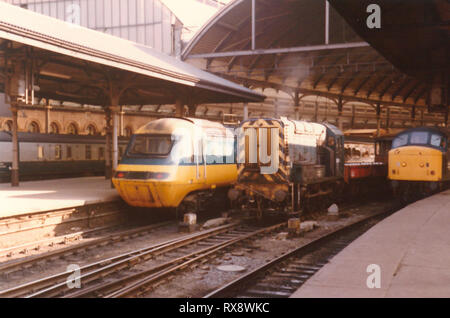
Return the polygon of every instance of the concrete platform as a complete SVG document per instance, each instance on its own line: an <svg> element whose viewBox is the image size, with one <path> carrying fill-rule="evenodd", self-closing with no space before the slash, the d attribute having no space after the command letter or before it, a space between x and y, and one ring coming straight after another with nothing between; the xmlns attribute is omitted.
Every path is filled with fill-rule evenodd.
<svg viewBox="0 0 450 318"><path fill-rule="evenodd" d="M397 212L376 225L344 249L312 277L298 290L290 297L297 298L354 298L411 297L450 297L450 190L414 203ZM368 278L373 282L373 271L367 272L367 267L371 264L380 265L380 288L368 288L367 283Z"/></svg>
<svg viewBox="0 0 450 318"><path fill-rule="evenodd" d="M86 177L82 178L62 179L39 181L21 182L20 187L14 188L9 184L0 184L0 217L4 217L8 216L66 208L113 201L120 199L115 189L111 188L111 183L103 177Z"/></svg>

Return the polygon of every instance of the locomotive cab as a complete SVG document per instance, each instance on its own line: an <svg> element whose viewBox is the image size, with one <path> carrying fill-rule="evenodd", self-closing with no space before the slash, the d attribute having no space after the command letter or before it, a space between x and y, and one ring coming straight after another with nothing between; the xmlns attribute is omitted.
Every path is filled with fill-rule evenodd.
<svg viewBox="0 0 450 318"><path fill-rule="evenodd" d="M389 179L394 180L423 181L440 181L444 179L447 173L447 165L444 166L447 149L447 139L443 132L426 129L419 129L421 130L407 131L400 134L393 140L391 151L389 153Z"/></svg>
<svg viewBox="0 0 450 318"><path fill-rule="evenodd" d="M408 130L401 133L396 136L392 143L392 148L389 152L388 167L389 171L388 176L391 181L394 193L401 193L405 198L416 193L426 194L437 190L443 187L444 183L450 181L450 168L448 160L450 152L448 136L447 132L441 129L428 127L421 127Z"/></svg>

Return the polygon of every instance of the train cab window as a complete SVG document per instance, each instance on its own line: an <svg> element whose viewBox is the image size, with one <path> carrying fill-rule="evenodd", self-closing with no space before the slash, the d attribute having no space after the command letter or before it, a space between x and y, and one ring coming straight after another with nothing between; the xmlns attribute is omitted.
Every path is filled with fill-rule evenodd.
<svg viewBox="0 0 450 318"><path fill-rule="evenodd" d="M430 144L435 147L438 147L444 150L445 150L447 146L446 142L446 138L442 135L436 134L432 134Z"/></svg>
<svg viewBox="0 0 450 318"><path fill-rule="evenodd" d="M60 145L56 145L55 148L55 159L62 159L62 147Z"/></svg>
<svg viewBox="0 0 450 318"><path fill-rule="evenodd" d="M224 142L224 138L220 137L216 137L208 136L206 140L206 146L205 150L206 156L206 162L209 164L213 164L224 163L224 154L223 150L224 150L223 144Z"/></svg>
<svg viewBox="0 0 450 318"><path fill-rule="evenodd" d="M136 135L132 142L132 144L128 153L129 155L146 156L150 156L154 155L159 156L167 156L170 152L173 143L170 136L166 136L162 135L161 136L155 135Z"/></svg>
<svg viewBox="0 0 450 318"><path fill-rule="evenodd" d="M403 134L398 136L397 136L394 140L392 144L392 148L397 148L406 145L408 142L408 134Z"/></svg>
<svg viewBox="0 0 450 318"><path fill-rule="evenodd" d="M87 160L91 160L92 156L91 147L91 145L86 145L85 148L85 159Z"/></svg>
<svg viewBox="0 0 450 318"><path fill-rule="evenodd" d="M328 146L333 147L335 145L335 141L334 137L330 136L328 139Z"/></svg>
<svg viewBox="0 0 450 318"><path fill-rule="evenodd" d="M71 146L67 146L67 159L72 159L72 148Z"/></svg>
<svg viewBox="0 0 450 318"><path fill-rule="evenodd" d="M413 144L427 144L428 142L428 132L415 131L417 132L411 132L410 143Z"/></svg>

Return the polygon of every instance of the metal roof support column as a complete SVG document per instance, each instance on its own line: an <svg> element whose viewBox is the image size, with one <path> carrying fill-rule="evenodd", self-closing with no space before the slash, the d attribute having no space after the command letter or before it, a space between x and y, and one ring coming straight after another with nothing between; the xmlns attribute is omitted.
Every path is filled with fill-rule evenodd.
<svg viewBox="0 0 450 318"><path fill-rule="evenodd" d="M50 133L50 112L52 107L49 105L47 100L47 105L45 107L46 112L45 117L45 133L48 134Z"/></svg>
<svg viewBox="0 0 450 318"><path fill-rule="evenodd" d="M278 118L279 114L278 113L278 102L276 98L274 101L274 117L277 118Z"/></svg>
<svg viewBox="0 0 450 318"><path fill-rule="evenodd" d="M415 127L417 126L417 124L415 120L416 114L415 106L413 106L411 112L411 116L412 126Z"/></svg>
<svg viewBox="0 0 450 318"><path fill-rule="evenodd" d="M381 121L380 117L381 113L381 107L380 103L377 103L376 107L377 123L377 136L380 136Z"/></svg>
<svg viewBox="0 0 450 318"><path fill-rule="evenodd" d="M124 136L124 117L125 111L124 113L123 108L124 107L120 106L120 111L119 116L120 114L119 129L119 136Z"/></svg>
<svg viewBox="0 0 450 318"><path fill-rule="evenodd" d="M300 98L300 94L298 90L296 90L294 94L294 100L295 118L297 120L299 120L300 116L299 112Z"/></svg>
<svg viewBox="0 0 450 318"><path fill-rule="evenodd" d="M256 7L255 0L252 0L252 14L251 12L252 20L252 40L251 44L252 48L252 51L254 51L256 47L256 34L255 36L256 30Z"/></svg>
<svg viewBox="0 0 450 318"><path fill-rule="evenodd" d="M195 117L197 108L198 105L197 105L193 103L189 104L188 107L189 117Z"/></svg>
<svg viewBox="0 0 450 318"><path fill-rule="evenodd" d="M11 186L14 187L18 187L19 185L19 152L18 129L18 110L16 106L12 106L11 108L13 125L12 123L12 143L13 153L11 173Z"/></svg>
<svg viewBox="0 0 450 318"><path fill-rule="evenodd" d="M111 179L112 175L111 164L111 118L112 120L111 114L111 110L109 107L105 109L106 131L105 138L106 139L105 144L105 179Z"/></svg>
<svg viewBox="0 0 450 318"><path fill-rule="evenodd" d="M317 122L318 118L318 108L319 106L317 102L315 104L314 122L318 123Z"/></svg>
<svg viewBox="0 0 450 318"><path fill-rule="evenodd" d="M421 126L424 126L424 112L425 111L421 110Z"/></svg>
<svg viewBox="0 0 450 318"><path fill-rule="evenodd" d="M447 109L445 113L444 121L445 127L448 127L448 121L449 111L447 106Z"/></svg>
<svg viewBox="0 0 450 318"><path fill-rule="evenodd" d="M175 112L177 117L185 117L184 103L183 103L181 99L177 99L175 105L176 109Z"/></svg>
<svg viewBox="0 0 450 318"><path fill-rule="evenodd" d="M243 119L246 120L247 120L249 116L248 107L248 103L244 103L243 108L243 114L244 112Z"/></svg>
<svg viewBox="0 0 450 318"><path fill-rule="evenodd" d="M118 131L119 117L118 115L120 111L120 107L115 105L111 107L112 117L112 167L112 171L111 175L112 177L115 173L117 169L118 163ZM117 102L118 104L118 100L117 98Z"/></svg>
<svg viewBox="0 0 450 318"><path fill-rule="evenodd" d="M355 114L356 110L355 107L356 109L355 105L352 105L352 114L351 125L351 129L354 129L355 123Z"/></svg>
<svg viewBox="0 0 450 318"><path fill-rule="evenodd" d="M386 111L387 113L386 122L386 126L387 132L389 132L390 126L390 109L388 106Z"/></svg>
<svg viewBox="0 0 450 318"><path fill-rule="evenodd" d="M329 44L329 15L330 11L329 6L329 2L326 0L325 1L325 44Z"/></svg>
<svg viewBox="0 0 450 318"><path fill-rule="evenodd" d="M341 96L338 100L337 106L338 110L338 127L342 132L343 130L343 122L342 117L343 105L343 101Z"/></svg>

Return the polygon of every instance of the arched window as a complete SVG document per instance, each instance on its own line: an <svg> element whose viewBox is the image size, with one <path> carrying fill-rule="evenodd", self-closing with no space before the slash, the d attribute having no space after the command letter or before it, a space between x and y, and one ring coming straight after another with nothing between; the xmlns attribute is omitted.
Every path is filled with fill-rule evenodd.
<svg viewBox="0 0 450 318"><path fill-rule="evenodd" d="M92 124L91 124L87 127L86 131L87 129L87 134L90 135L95 135L97 134L97 130L95 126Z"/></svg>
<svg viewBox="0 0 450 318"><path fill-rule="evenodd" d="M59 134L59 126L54 122L52 122L50 126L50 134Z"/></svg>
<svg viewBox="0 0 450 318"><path fill-rule="evenodd" d="M78 134L78 130L76 125L73 123L69 124L69 125L67 129L67 133L72 135L76 135Z"/></svg>
<svg viewBox="0 0 450 318"><path fill-rule="evenodd" d="M128 126L125 128L125 136L127 137L131 137L131 136L133 133L132 128Z"/></svg>
<svg viewBox="0 0 450 318"><path fill-rule="evenodd" d="M11 120L7 120L3 125L3 130L6 131L12 131L12 128L13 124Z"/></svg>
<svg viewBox="0 0 450 318"><path fill-rule="evenodd" d="M30 133L38 133L40 132L39 125L37 122L33 121L28 125L28 127L27 131Z"/></svg>

